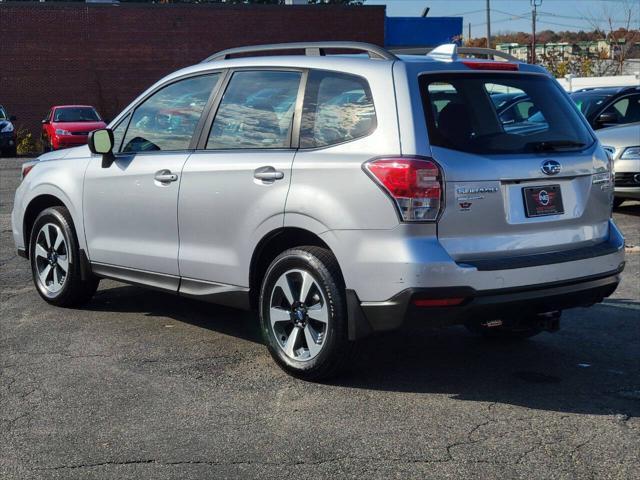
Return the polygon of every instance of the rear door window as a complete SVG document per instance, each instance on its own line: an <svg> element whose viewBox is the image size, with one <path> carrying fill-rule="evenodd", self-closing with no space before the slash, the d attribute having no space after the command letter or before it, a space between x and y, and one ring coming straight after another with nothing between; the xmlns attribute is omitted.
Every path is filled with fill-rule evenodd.
<svg viewBox="0 0 640 480"><path fill-rule="evenodd" d="M301 76L301 72L289 71L240 71L234 73L219 105L206 146L207 149L256 149L289 148L294 112Z"/></svg>
<svg viewBox="0 0 640 480"><path fill-rule="evenodd" d="M300 148L313 148L329 146L363 137L370 134L376 127L377 123L374 105L368 84L363 78L351 75L333 72L317 71L311 71L308 78L301 123L300 140Z"/></svg>
<svg viewBox="0 0 640 480"><path fill-rule="evenodd" d="M448 74L425 74L420 79L421 89L424 100L430 144L461 151L489 154L533 152L544 150L581 150L592 144L594 140L573 106L558 89L551 79L541 75L505 74L452 73Z"/></svg>

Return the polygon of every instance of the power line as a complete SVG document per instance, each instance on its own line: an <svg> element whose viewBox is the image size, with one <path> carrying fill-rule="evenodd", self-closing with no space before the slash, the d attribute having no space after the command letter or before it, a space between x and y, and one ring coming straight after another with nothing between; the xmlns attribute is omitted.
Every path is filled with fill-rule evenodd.
<svg viewBox="0 0 640 480"><path fill-rule="evenodd" d="M528 20L531 16L531 12L526 12L522 14L514 14L500 10L496 9L492 9L494 11L501 14L510 16L511 18L508 19L517 18L522 19L526 19Z"/></svg>
<svg viewBox="0 0 640 480"><path fill-rule="evenodd" d="M585 20L585 17L579 17L563 15L553 13L549 12L541 12L543 11L537 13L540 15L551 16L559 18L569 19L580 20ZM629 21L628 19L611 19L612 22L621 23L625 23ZM607 21L609 20L608 18Z"/></svg>
<svg viewBox="0 0 640 480"><path fill-rule="evenodd" d="M590 25L579 25L581 26L554 22L546 20L538 20L538 23L542 23L550 25L559 26L569 28L574 28L583 30L586 29L591 29L595 28Z"/></svg>
<svg viewBox="0 0 640 480"><path fill-rule="evenodd" d="M485 9L480 9L482 10L477 10L465 12L454 14L448 14L448 16L454 16L452 17L459 16L463 16L477 13L481 13L485 12Z"/></svg>

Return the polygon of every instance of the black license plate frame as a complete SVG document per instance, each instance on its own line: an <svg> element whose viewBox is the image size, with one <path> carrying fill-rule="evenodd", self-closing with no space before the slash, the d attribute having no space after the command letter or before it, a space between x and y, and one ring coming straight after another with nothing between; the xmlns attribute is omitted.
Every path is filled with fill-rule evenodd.
<svg viewBox="0 0 640 480"><path fill-rule="evenodd" d="M564 208L560 184L553 184L551 185L543 185L539 186L523 187L522 191L525 207L525 215L529 218L564 214Z"/></svg>

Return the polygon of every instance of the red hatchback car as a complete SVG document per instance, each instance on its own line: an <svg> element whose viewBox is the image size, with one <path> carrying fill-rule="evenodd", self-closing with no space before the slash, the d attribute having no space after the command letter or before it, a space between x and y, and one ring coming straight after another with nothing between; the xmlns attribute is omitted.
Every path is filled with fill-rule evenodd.
<svg viewBox="0 0 640 480"><path fill-rule="evenodd" d="M44 151L48 151L77 146L86 144L89 132L98 129L106 128L106 124L101 118L94 107L81 105L53 106L42 121L42 141Z"/></svg>

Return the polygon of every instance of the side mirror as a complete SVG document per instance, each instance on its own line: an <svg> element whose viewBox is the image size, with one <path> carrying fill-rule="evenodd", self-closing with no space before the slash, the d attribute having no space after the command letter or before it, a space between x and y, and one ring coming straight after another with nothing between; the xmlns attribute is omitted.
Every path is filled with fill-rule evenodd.
<svg viewBox="0 0 640 480"><path fill-rule="evenodd" d="M596 123L599 125L613 124L617 124L618 122L618 115L613 112L605 112L603 113L597 117Z"/></svg>
<svg viewBox="0 0 640 480"><path fill-rule="evenodd" d="M99 129L89 133L88 138L88 144L90 151L94 154L98 154L102 155L102 168L108 168L115 161L115 157L113 153L114 140L113 131L110 129Z"/></svg>
<svg viewBox="0 0 640 480"><path fill-rule="evenodd" d="M49 120L47 119L43 119L41 123L44 124L48 124L49 122Z"/></svg>
<svg viewBox="0 0 640 480"><path fill-rule="evenodd" d="M18 118L14 115L11 115L9 118L9 119L11 122L15 122L17 119Z"/></svg>

